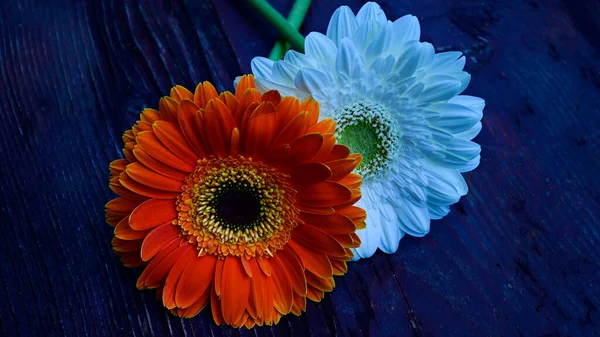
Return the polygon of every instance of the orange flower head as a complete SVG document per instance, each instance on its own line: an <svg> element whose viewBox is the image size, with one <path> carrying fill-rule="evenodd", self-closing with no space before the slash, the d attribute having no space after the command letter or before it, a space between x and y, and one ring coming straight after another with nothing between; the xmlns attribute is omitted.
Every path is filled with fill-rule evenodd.
<svg viewBox="0 0 600 337"><path fill-rule="evenodd" d="M319 104L311 98L302 102L292 97L282 98L276 90L260 95L256 89L253 76L243 76L234 95L227 91L219 95L208 81L198 85L194 93L180 86L173 87L169 96L160 99L159 110L144 109L134 127L123 134L125 158L110 163L110 188L119 196L106 204L106 221L114 227L113 248L127 267L145 266L137 282L138 289L156 288L164 306L180 317L195 317L209 302L215 323L236 326L272 325L289 312L298 315L305 310L306 298L319 302L334 286L333 275L343 275L347 269L346 263L352 256L351 249L360 245L356 230L364 227L365 211L353 205L360 197L361 178L352 172L361 161L360 155L352 154L346 146L336 144L334 123L330 118L318 122Z"/></svg>

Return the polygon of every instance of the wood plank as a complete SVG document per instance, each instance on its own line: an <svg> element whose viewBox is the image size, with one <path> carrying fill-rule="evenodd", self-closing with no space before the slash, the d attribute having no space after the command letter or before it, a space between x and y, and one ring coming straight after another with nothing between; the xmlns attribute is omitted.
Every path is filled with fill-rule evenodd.
<svg viewBox="0 0 600 337"><path fill-rule="evenodd" d="M422 38L442 50L463 50L473 79L466 93L486 98L484 128L477 140L483 146L481 167L466 176L470 190L443 220L433 222L431 233L424 238L404 238L396 255L377 254L371 259L351 264L348 274L336 280L336 289L320 303L309 303L305 315L284 317L279 325L249 330L215 326L208 311L191 320L178 319L166 312L152 291L136 291L135 283L140 271L125 268L110 250L111 228L104 223L104 203L114 197L107 185L108 163L121 155L121 134L135 122L142 107L154 107L175 83L193 88L200 81L211 80L219 90L231 89L234 77L247 71L254 55L267 55L278 35L241 2L214 1L66 1L41 5L34 0L0 3L0 102L4 119L0 126L0 214L2 238L0 246L0 334L7 336L55 335L198 336L276 336L293 335L380 336L584 336L597 334L600 268L599 246L600 166L600 68L597 18L600 12L597 1L576 5L568 1L383 1L379 2L391 20L411 12L421 20ZM324 31L331 13L344 2L356 11L364 1L314 1L301 32ZM277 9L287 14L292 0L271 1Z"/></svg>

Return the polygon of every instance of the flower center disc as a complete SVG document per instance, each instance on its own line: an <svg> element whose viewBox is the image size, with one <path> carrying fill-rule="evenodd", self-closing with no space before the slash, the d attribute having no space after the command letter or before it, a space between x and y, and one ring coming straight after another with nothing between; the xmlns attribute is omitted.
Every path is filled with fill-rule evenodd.
<svg viewBox="0 0 600 337"><path fill-rule="evenodd" d="M220 256L232 255L249 257L262 256L270 256L277 250L282 249L291 236L291 232L297 225L298 212L295 207L295 191L287 185L288 177L275 169L243 157L203 159L199 160L196 169L186 178L182 193L178 196L177 207L179 214L177 222L188 241L197 245L200 255L213 254Z"/></svg>
<svg viewBox="0 0 600 337"><path fill-rule="evenodd" d="M377 103L358 101L337 109L335 113L335 119L337 126L336 136L339 142L349 147L352 152L362 153L363 159L359 166L355 169L356 173L361 174L365 182L389 171L391 162L396 158L400 145L400 134L395 122L390 115L389 109Z"/></svg>

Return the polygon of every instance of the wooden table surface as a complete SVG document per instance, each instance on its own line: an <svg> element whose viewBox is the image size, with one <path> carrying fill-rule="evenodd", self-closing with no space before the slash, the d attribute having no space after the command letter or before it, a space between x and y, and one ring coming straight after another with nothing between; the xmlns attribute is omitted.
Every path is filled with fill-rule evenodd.
<svg viewBox="0 0 600 337"><path fill-rule="evenodd" d="M379 1L390 20L411 12L421 20L422 38L442 50L463 50L472 79L466 93L486 99L482 132L475 140L482 145L482 165L466 176L470 190L444 219L432 222L431 233L422 239L405 237L395 255L381 254L350 265L347 275L336 279L337 288L320 303L309 303L305 315L285 317L277 326L249 330L215 326L208 311L190 320L172 317L154 297L154 291L136 291L135 284L140 270L124 268L111 250L112 229L104 221L104 204L114 196L108 188L108 163L121 155L121 133L133 124L143 106L154 107L175 83L194 88L199 81L211 80L219 90L231 90L233 78L248 71L252 56L267 55L277 36L243 1L51 1L13 0L0 3L0 175L0 336L308 336L600 336L600 229L600 3L594 1L518 0L397 0ZM324 31L335 8L346 3L356 12L363 1L314 0L301 32ZM286 15L293 0L270 1Z"/></svg>

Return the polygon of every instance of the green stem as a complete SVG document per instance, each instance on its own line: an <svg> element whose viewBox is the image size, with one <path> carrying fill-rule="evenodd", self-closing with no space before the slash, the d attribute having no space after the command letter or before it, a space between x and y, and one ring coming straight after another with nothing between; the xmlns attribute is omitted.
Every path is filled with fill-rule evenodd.
<svg viewBox="0 0 600 337"><path fill-rule="evenodd" d="M246 2L256 9L259 13L262 16L277 30L282 37L290 43L292 47L300 52L304 52L304 37L278 12L265 0L247 0Z"/></svg>
<svg viewBox="0 0 600 337"><path fill-rule="evenodd" d="M310 7L311 0L296 0L288 16L287 21L298 31L303 22L309 7ZM288 42L280 38L275 44L270 54L269 55L269 59L275 61L283 59L284 55L290 46Z"/></svg>

